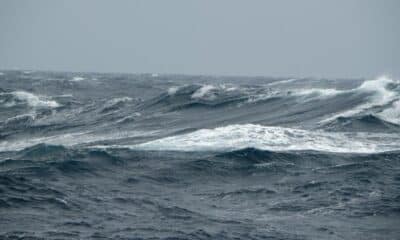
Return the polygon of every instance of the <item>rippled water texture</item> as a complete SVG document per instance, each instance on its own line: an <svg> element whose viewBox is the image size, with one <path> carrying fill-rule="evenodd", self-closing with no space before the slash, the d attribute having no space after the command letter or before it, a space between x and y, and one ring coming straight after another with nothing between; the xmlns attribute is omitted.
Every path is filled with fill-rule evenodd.
<svg viewBox="0 0 400 240"><path fill-rule="evenodd" d="M225 77L143 74L139 75L82 73L3 71L0 75L0 238L7 239L400 239L400 81L383 77L372 79L302 79L247 77Z"/></svg>

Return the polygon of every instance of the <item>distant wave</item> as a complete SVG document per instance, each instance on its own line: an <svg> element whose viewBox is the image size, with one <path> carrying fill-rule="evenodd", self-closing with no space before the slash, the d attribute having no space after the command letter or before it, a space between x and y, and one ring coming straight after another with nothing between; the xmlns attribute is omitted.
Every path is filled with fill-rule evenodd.
<svg viewBox="0 0 400 240"><path fill-rule="evenodd" d="M207 97L206 99L211 100L213 100L215 97L215 95L210 92L214 89L217 89L212 85L205 85L203 86L194 92L191 96L191 97L195 99L201 98L205 99L204 98Z"/></svg>
<svg viewBox="0 0 400 240"><path fill-rule="evenodd" d="M88 144L106 141L112 141L122 139L127 139L137 137L149 136L153 135L157 133L156 131L147 131L149 132L141 131L117 131L119 132L113 131L115 132L97 134L90 132L82 132L62 133L58 135L45 136L43 137L30 138L22 140L6 140L0 142L0 151L17 151L33 146L40 144L50 144L63 146L70 147L82 144Z"/></svg>
<svg viewBox="0 0 400 240"><path fill-rule="evenodd" d="M258 104L273 98L283 98L281 99L296 98L300 102L314 101L319 99L324 100L333 100L337 97L352 97L360 99L359 103L354 106L350 109L345 110L347 106L341 106L336 113L331 114L331 116L324 118L321 122L328 122L340 116L345 117L354 115L376 107L382 107L386 108L388 104L394 105L379 115L387 121L396 122L399 103L395 102L400 100L400 95L399 82L385 77L381 77L374 80L365 81L359 86L353 89L341 89L322 87L309 86L305 87L300 84L294 88L284 83L296 82L296 79L283 80L261 85L210 84L196 85L174 86L169 88L164 96L172 98L179 97L179 104L183 105L195 102L206 103L211 107L215 103L221 104L225 99L232 103L237 103L240 108L245 104ZM164 97L160 97L159 101L164 101ZM171 100L164 102L171 104Z"/></svg>
<svg viewBox="0 0 400 240"><path fill-rule="evenodd" d="M173 110L199 106L208 107L223 106L236 104L236 107L241 107L247 104L261 104L271 99L282 98L282 100L299 97L303 97L301 100L303 101L320 98L332 97L342 92L334 89L317 88L307 89L297 89L289 90L269 87L269 85L249 85L247 86L231 84L207 84L203 85L191 84L193 85L175 86L171 87L163 94L144 103L144 106L149 107L159 107L163 106L168 107Z"/></svg>
<svg viewBox="0 0 400 240"><path fill-rule="evenodd" d="M345 117L340 116L333 120L324 124L323 129L331 131L354 132L360 131L361 132L384 132L391 133L400 132L400 126L391 122L386 121L378 117L371 114L366 115Z"/></svg>
<svg viewBox="0 0 400 240"><path fill-rule="evenodd" d="M110 100L109 100L105 103L103 108L102 111L104 112L112 110L119 107L125 103L133 101L133 99L129 97L122 97L118 98L114 98Z"/></svg>
<svg viewBox="0 0 400 240"><path fill-rule="evenodd" d="M397 111L399 107L397 102L400 100L400 82L390 79L386 77L381 77L376 79L363 82L360 86L355 89L350 90L346 91L355 94L371 94L366 102L364 102L351 109L340 112L330 117L323 120L322 123L331 121L339 117L348 117L356 115L366 111L373 111L374 108L383 107L388 108L384 110L377 109L383 113L378 114L387 121L397 123L396 117L398 116ZM386 107L389 105L389 108Z"/></svg>
<svg viewBox="0 0 400 240"><path fill-rule="evenodd" d="M4 123L5 127L8 128L18 128L22 126L20 125L26 125L33 122L35 120L36 116L36 115L32 113L27 113L29 114L24 114L18 115L14 117L8 118Z"/></svg>
<svg viewBox="0 0 400 240"><path fill-rule="evenodd" d="M76 82L85 80L85 78L84 77L76 76L72 78L71 81L75 81Z"/></svg>
<svg viewBox="0 0 400 240"><path fill-rule="evenodd" d="M36 95L32 93L24 91L15 91L13 92L6 92L0 93L1 102L3 102L3 106L10 107L22 102L32 107L40 107L55 108L60 106L56 101L52 100L45 96L42 96Z"/></svg>

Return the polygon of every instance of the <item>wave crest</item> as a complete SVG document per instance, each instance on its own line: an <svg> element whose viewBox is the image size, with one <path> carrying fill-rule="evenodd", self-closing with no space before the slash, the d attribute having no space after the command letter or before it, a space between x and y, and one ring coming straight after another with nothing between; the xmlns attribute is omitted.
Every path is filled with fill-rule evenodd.
<svg viewBox="0 0 400 240"><path fill-rule="evenodd" d="M41 96L31 93L24 91L13 91L15 92L4 93L0 93L2 97L1 102L3 102L5 107L11 107L21 102L29 106L34 107L55 108L60 106L56 101L52 100L45 96Z"/></svg>
<svg viewBox="0 0 400 240"><path fill-rule="evenodd" d="M160 139L140 144L132 147L139 149L148 150L192 151L228 151L246 148L255 148L263 150L280 151L291 151L308 150L332 152L371 153L395 150L400 148L399 143L400 137L395 135L390 135L391 137L396 138L396 142L388 137L388 135L367 133L363 134L329 133L322 131L310 131L290 128L266 126L251 124L246 124L242 125L230 125L213 129L202 129L191 133L175 136Z"/></svg>

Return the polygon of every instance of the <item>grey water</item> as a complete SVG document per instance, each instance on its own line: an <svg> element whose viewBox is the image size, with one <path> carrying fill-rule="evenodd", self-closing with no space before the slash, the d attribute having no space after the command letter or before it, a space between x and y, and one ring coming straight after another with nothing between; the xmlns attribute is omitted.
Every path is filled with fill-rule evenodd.
<svg viewBox="0 0 400 240"><path fill-rule="evenodd" d="M0 239L400 239L400 81L383 77L372 79L328 79L174 75L152 74L116 74L22 71L2 71L0 75Z"/></svg>

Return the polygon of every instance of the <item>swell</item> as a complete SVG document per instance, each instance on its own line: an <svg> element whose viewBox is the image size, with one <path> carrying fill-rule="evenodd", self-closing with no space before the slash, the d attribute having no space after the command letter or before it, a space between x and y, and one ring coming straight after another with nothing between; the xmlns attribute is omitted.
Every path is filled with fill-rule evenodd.
<svg viewBox="0 0 400 240"><path fill-rule="evenodd" d="M213 234L213 227L235 231L239 228L246 230L266 225L261 220L268 214L268 223L282 226L282 222L291 221L294 215L300 215L302 219L314 219L361 218L391 216L398 218L399 210L397 185L400 181L400 176L397 171L400 161L400 151L368 154L333 153L310 151L268 151L252 148L220 152L141 151L122 148L96 149L72 148L41 144L24 150L0 154L0 211L9 219L15 219L32 226L29 217L25 223L22 217L34 215L37 220L32 231L46 234L37 229L43 226L54 226L59 233L65 228L69 232L76 232L80 237L89 235L92 228L101 229L111 221L118 224L118 234L130 234L134 231L145 232L149 236L162 232L169 236L210 238L221 237L221 234ZM210 231L191 234L187 231L171 232L169 226L185 228L189 224L197 228L201 227ZM6 224L3 232L10 234L15 227ZM72 217L52 219L54 212ZM270 218L281 219L277 224ZM243 239L250 235L236 235ZM254 238L260 237L260 233L255 233ZM280 235L283 239L289 235ZM265 236L271 236L269 231Z"/></svg>
<svg viewBox="0 0 400 240"><path fill-rule="evenodd" d="M355 118L366 117L353 125L359 125L363 122L368 122L367 117L371 115L382 120L375 125L384 132L387 131L388 124L392 124L392 127L397 128L399 116L400 86L397 81L382 77L374 80L364 81L358 86L349 89L321 88L299 84L294 87L279 84L269 85L196 85L196 84L172 87L157 97L145 101L137 108L142 112L156 112L168 114L170 112L182 112L189 121L191 116L220 114L215 119L233 124L242 121L253 122L271 125L285 125L302 124L311 128L316 127L322 128L326 125L328 130L332 130L334 125L345 118L349 121L359 121ZM369 131L360 127L360 131ZM357 131L357 127L352 131Z"/></svg>
<svg viewBox="0 0 400 240"><path fill-rule="evenodd" d="M395 124L391 122L386 121L374 115L370 114L366 114L366 115L346 117L339 117L323 125L322 128L328 131L357 132L385 132L387 133L400 132L400 125Z"/></svg>
<svg viewBox="0 0 400 240"><path fill-rule="evenodd" d="M243 148L238 150L219 152L198 152L154 151L133 150L126 148L112 148L106 149L90 148L86 149L78 148L67 148L63 146L40 144L19 151L11 152L1 157L0 165L3 170L2 174L24 173L22 180L33 176L45 179L58 175L83 177L84 176L109 174L125 167L147 164L157 164L165 160L164 170L169 169L176 172L175 177L169 176L169 171L158 171L163 168L148 168L152 170L154 175L142 175L138 178L129 180L135 182L140 179L155 180L162 183L168 182L172 179L191 180L185 178L192 174L197 175L201 173L219 172L228 174L239 173L246 173L254 171L273 171L277 174L284 173L291 169L307 168L320 169L353 170L369 164L380 164L384 163L393 164L400 162L400 150L377 153L336 153L317 151L274 151L251 148ZM13 186L12 179L2 181L6 185Z"/></svg>
<svg viewBox="0 0 400 240"><path fill-rule="evenodd" d="M238 103L246 99L244 96L238 93L230 94L222 88L214 88L214 87L201 91L205 86L193 84L191 85L186 85L179 87L172 87L173 90L170 89L163 93L159 96L149 100L140 105L140 109L147 110L170 111L185 110L193 108L195 109L200 107L207 108L217 108L226 106L231 104ZM208 93L212 91L214 92L212 94Z"/></svg>
<svg viewBox="0 0 400 240"><path fill-rule="evenodd" d="M134 133L136 129L145 129L151 132L157 132L158 136L139 140L143 141L159 138L158 142L142 144L150 149L160 148L156 144L162 144L164 136L176 136L172 140L177 143L176 151L182 145L180 138L192 141L192 137L201 137L199 142L206 144L205 136L196 136L210 128L215 130L207 132L219 135L213 139L216 151L228 144L223 138L232 138L228 131L249 140L250 144L238 142L229 150L247 147L253 147L272 150L303 149L322 151L351 151L343 146L343 139L351 144L354 139L357 144L356 151L368 150L371 146L370 142L363 142L361 138L340 139L343 132L398 133L400 128L396 122L398 117L399 85L397 81L385 78L361 82L358 86L344 88L335 83L303 79L299 80L292 79L276 81L271 84L216 83L190 83L174 82L164 83L156 91L144 81L135 82L120 78L117 82L128 89L125 91L113 89L109 81L76 81L69 87L75 90L74 97L65 94L49 96L16 89L1 93L2 103L0 121L0 138L6 140L0 143L3 150L19 149L39 143L51 143L72 146L81 144L88 145L98 142L107 142L111 144L129 146L135 145L137 137ZM256 132L266 130L266 127L275 127L269 137L276 137L280 141L289 141L279 146ZM67 83L56 81L48 81L50 86L60 92L59 87ZM302 140L296 136L297 133L312 145L296 147ZM198 130L191 135L176 135L186 129ZM320 145L311 142L314 136L325 142ZM134 96L128 91L143 91L142 95ZM385 151L394 149L377 146L376 151ZM323 130L322 135L312 134L315 129ZM330 141L327 132L331 133L336 142ZM15 101L15 106L3 107ZM26 145L20 139L29 138ZM101 92L108 96L104 98L99 97ZM87 96L99 91L91 98ZM371 145L380 145L378 141Z"/></svg>

